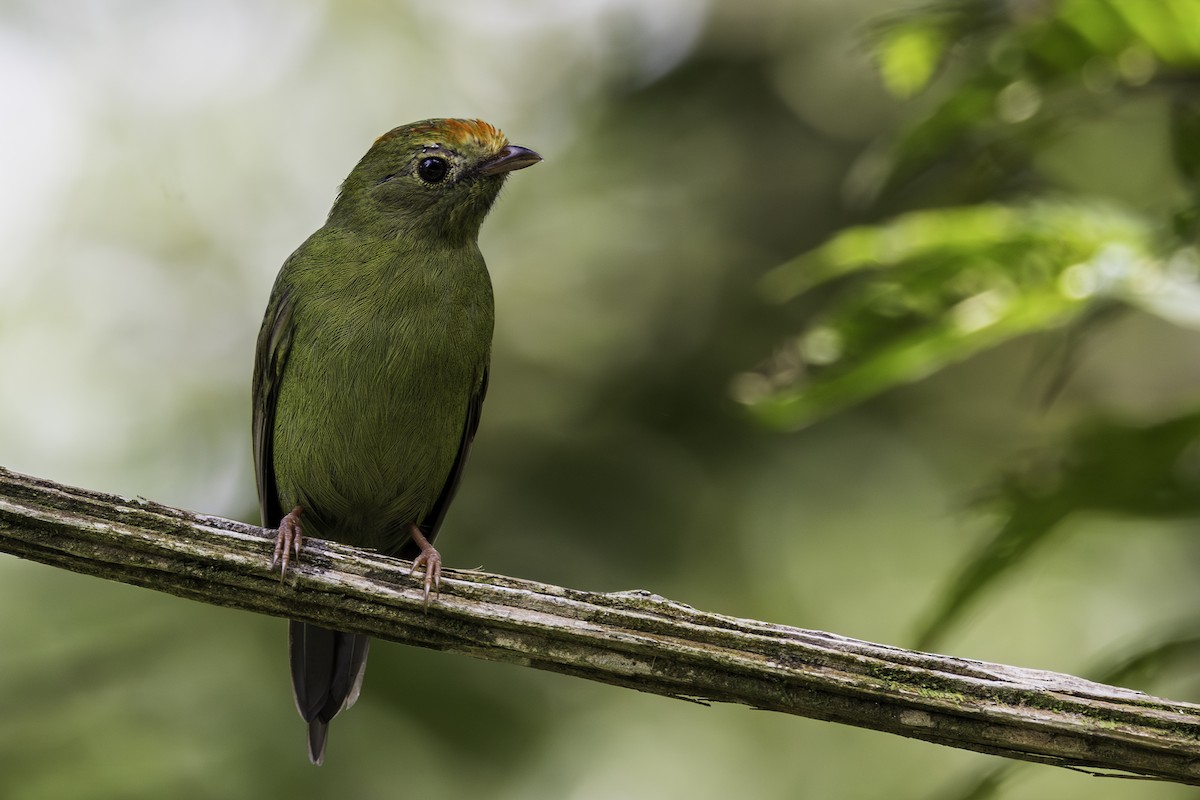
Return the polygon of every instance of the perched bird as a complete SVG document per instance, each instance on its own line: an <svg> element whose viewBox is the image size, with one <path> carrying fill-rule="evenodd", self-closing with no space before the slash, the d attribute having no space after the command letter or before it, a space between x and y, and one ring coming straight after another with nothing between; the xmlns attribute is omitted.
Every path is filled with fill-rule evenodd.
<svg viewBox="0 0 1200 800"><path fill-rule="evenodd" d="M508 173L541 161L534 151L510 144L499 130L479 120L431 119L399 127L379 138L345 180L326 222L286 260L275 282L258 339L253 381L253 431L256 472L263 525L278 528L274 560L286 574L290 554L300 557L302 535L329 539L414 560L413 573L423 568L425 600L440 584L441 558L432 544L463 474L487 388L494 310L490 279L477 242L478 232ZM291 672L297 709L308 724L309 759L322 763L329 721L358 698L370 639L291 620L289 630Z"/></svg>

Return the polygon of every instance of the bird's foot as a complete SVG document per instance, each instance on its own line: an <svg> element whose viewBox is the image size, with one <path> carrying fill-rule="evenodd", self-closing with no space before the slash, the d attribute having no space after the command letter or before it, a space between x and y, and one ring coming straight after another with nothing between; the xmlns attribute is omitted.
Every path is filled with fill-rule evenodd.
<svg viewBox="0 0 1200 800"><path fill-rule="evenodd" d="M431 588L436 594L440 594L441 560L440 554L422 533L418 526L414 524L411 528L411 535L414 542L421 548L421 552L414 560L409 576L414 576L420 568L424 567L424 605L428 607L431 595Z"/></svg>
<svg viewBox="0 0 1200 800"><path fill-rule="evenodd" d="M302 506L297 506L284 517L278 527L274 552L271 562L271 568L274 569L275 565L281 562L281 582L286 574L290 556L293 551L298 560L302 544L302 526L300 520Z"/></svg>

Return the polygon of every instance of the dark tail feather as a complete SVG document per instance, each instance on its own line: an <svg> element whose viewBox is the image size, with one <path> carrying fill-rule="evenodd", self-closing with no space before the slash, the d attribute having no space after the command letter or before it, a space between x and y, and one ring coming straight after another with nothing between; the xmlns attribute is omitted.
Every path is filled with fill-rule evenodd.
<svg viewBox="0 0 1200 800"><path fill-rule="evenodd" d="M309 744L308 749L311 763L318 766L323 763L328 727L327 723L318 718L309 722L308 735Z"/></svg>
<svg viewBox="0 0 1200 800"><path fill-rule="evenodd" d="M321 764L323 760L328 724L338 712L353 705L358 696L365 668L370 639L363 635L339 632L308 623L289 621L289 644L293 687L297 709L309 726L309 757L314 764Z"/></svg>

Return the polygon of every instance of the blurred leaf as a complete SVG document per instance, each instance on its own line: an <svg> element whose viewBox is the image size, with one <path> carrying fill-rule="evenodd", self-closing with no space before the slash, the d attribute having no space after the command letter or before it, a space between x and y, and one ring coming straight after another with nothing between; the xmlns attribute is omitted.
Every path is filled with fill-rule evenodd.
<svg viewBox="0 0 1200 800"><path fill-rule="evenodd" d="M1171 151L1175 168L1190 192L1190 202L1176 212L1173 222L1175 235L1183 241L1200 242L1200 101L1197 97L1188 95L1175 97L1171 107L1170 123ZM1191 298L1193 306L1196 298Z"/></svg>
<svg viewBox="0 0 1200 800"><path fill-rule="evenodd" d="M934 24L928 17L918 16L903 23L891 26L882 31L874 47L876 58L884 85L892 94L902 98L909 98L918 93L928 85L944 55L949 35L942 25Z"/></svg>
<svg viewBox="0 0 1200 800"><path fill-rule="evenodd" d="M1005 761L995 766L980 770L969 776L964 780L958 780L951 789L937 796L939 800L987 800L998 796L1003 785L1016 769L1018 765L1013 762Z"/></svg>
<svg viewBox="0 0 1200 800"><path fill-rule="evenodd" d="M1186 179L1194 191L1200 191L1200 99L1190 96L1176 98L1172 106L1171 121L1171 141L1173 158L1180 175Z"/></svg>
<svg viewBox="0 0 1200 800"><path fill-rule="evenodd" d="M902 18L871 39L884 84L899 96L909 96L926 84L938 58L952 50L963 55L955 62L954 79L934 106L893 140L884 154L872 152L874 185L858 187L866 196L876 196L906 183L936 162L953 161L959 174L991 173L996 180L1005 180L1058 125L1089 109L1117 108L1129 99L1120 90L1141 87L1160 73L1193 74L1200 66L1200 3L1190 0L1131 2L1124 0L1071 0L1000 5L986 0L954 0ZM988 19L988 24L950 24L946 21L967 18ZM1176 92L1188 93L1186 82L1172 82ZM1006 20L996 9L1010 8Z"/></svg>
<svg viewBox="0 0 1200 800"><path fill-rule="evenodd" d="M1124 298L1137 307L1177 325L1193 329L1200 329L1200 284L1196 281L1200 272L1200 257L1195 248L1185 247L1169 255L1161 264L1161 268L1156 279L1144 281Z"/></svg>
<svg viewBox="0 0 1200 800"><path fill-rule="evenodd" d="M1015 568L1069 516L1082 511L1105 512L1152 518L1200 517L1200 410L1148 426L1111 422L1093 426L1080 432L1058 454L1037 456L1026 465L1009 473L994 492L981 502L995 506L1004 521L996 535L960 570L951 585L942 593L917 636L917 647L931 648L967 607L998 579Z"/></svg>
<svg viewBox="0 0 1200 800"><path fill-rule="evenodd" d="M884 84L892 93L901 97L910 97L925 88L932 77L946 44L938 31L928 28L912 26L894 30L881 45L877 53Z"/></svg>
<svg viewBox="0 0 1200 800"><path fill-rule="evenodd" d="M915 381L945 366L1020 335L1064 324L1097 302L1157 293L1166 279L1162 262L1152 258L1153 230L1144 220L1109 208L1061 202L1015 206L991 205L911 213L885 224L847 229L819 248L771 271L762 282L763 293L779 304L833 279L856 274L860 280L843 290L802 332L784 345L762 372L741 377L734 391L761 419L781 428L798 428L896 385Z"/></svg>
<svg viewBox="0 0 1200 800"><path fill-rule="evenodd" d="M868 37L886 88L898 97L909 98L926 88L946 56L951 44L1005 23L1003 5L976 0L952 0L946 2L884 16L871 26Z"/></svg>
<svg viewBox="0 0 1200 800"><path fill-rule="evenodd" d="M1200 660L1200 619L1194 619L1181 626L1173 633L1160 637L1118 657L1108 664L1087 672L1095 680L1103 683L1140 688L1144 691L1149 691L1148 686L1161 678L1162 674L1177 670L1194 672L1194 667Z"/></svg>

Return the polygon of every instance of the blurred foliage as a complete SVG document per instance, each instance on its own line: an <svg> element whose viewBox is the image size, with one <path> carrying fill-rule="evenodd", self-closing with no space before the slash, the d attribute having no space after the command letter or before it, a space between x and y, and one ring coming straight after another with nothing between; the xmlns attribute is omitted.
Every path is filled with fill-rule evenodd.
<svg viewBox="0 0 1200 800"><path fill-rule="evenodd" d="M771 272L763 281L764 293L782 303L815 286L857 272L871 273L833 299L801 334L778 350L768 375L743 375L738 389L762 418L776 425L793 427L808 424L899 383L917 380L951 363L1009 339L1068 322L1102 302L1169 293L1171 277L1165 265L1151 257L1153 235L1144 221L1112 209L1083 207L1078 203L1034 203L1027 205L984 205L909 213L890 223L847 229L816 250Z"/></svg>
<svg viewBox="0 0 1200 800"><path fill-rule="evenodd" d="M918 647L932 647L971 602L988 584L1020 562L1070 515L1083 512L1099 512L1150 518L1200 518L1200 410L1145 426L1111 421L1096 422L1067 441L1060 450L1036 453L1005 476L995 490L980 498L979 505L990 506L1003 521L998 532L972 557L937 601L919 635Z"/></svg>
<svg viewBox="0 0 1200 800"><path fill-rule="evenodd" d="M904 214L837 232L823 244L767 273L760 288L770 302L786 305L821 291L799 330L758 370L737 376L732 392L762 420L783 430L808 426L901 384L918 381L1010 340L1057 329L1070 330L1069 350L1044 394L1051 399L1064 387L1096 321L1135 308L1181 326L1200 329L1200 4L1187 0L1147 3L1120 0L1075 0L998 3L981 0L953 0L881 18L873 25L869 43L885 87L913 107L910 119L871 145L850 177L849 196L868 214ZM918 647L938 647L952 625L1000 578L1010 573L1070 517L1082 513L1193 520L1200 516L1200 409L1149 420L1093 419L1015 464L978 502L1002 522L937 595L919 627ZM1082 130L1120 127L1129 108L1141 105L1161 120L1161 136L1112 151L1128 172L1156 177L1150 193L1065 175L1055 157L1071 146L1088 146ZM1198 624L1194 619L1177 638L1128 650L1124 668L1101 671L1098 679L1122 681L1183 662L1194 666ZM1003 765L972 780L955 798L992 797L1012 767ZM1123 548L1140 547L1132 532Z"/></svg>
<svg viewBox="0 0 1200 800"><path fill-rule="evenodd" d="M874 192L896 191L926 171L937 170L944 189L977 196L1010 185L1055 134L1071 126L1103 120L1139 93L1163 93L1186 97L1195 91L1191 84L1200 65L1200 5L1187 0L1146 3L1135 0L1031 0L1011 3L986 0L951 0L876 23L875 54L888 87L903 97L925 88L941 89L929 108L887 142L875 175ZM939 67L945 69L946 87L929 86ZM947 173L958 171L959 181ZM968 190L959 179L974 185Z"/></svg>
<svg viewBox="0 0 1200 800"><path fill-rule="evenodd" d="M1187 215L1200 197L1182 191L1200 175L1200 35L1200 5L1187 0L1159 3L1071 1L1003 4L984 0L954 0L880 25L873 39L885 83L902 97L926 86L939 64L947 74L937 101L879 146L870 163L874 195L910 191L913 201L948 206L842 232L821 247L774 270L763 283L764 295L779 304L826 282L862 273L850 296L811 322L780 354L765 374L742 376L740 397L773 424L795 428L897 384L914 380L981 349L1030 332L1060 326L1091 306L1115 299L1195 325L1200 265L1190 228L1173 231L1167 209ZM1039 155L1057 144L1057 132L1086 124L1102 125L1140 95L1157 98L1170 118L1174 179L1160 190L1168 204L1149 209L1117 202L1108 208L1095 208L1095 198L1072 192L1036 165ZM933 191L913 187L919 175L944 168ZM1152 165L1153 154L1132 151L1121 156ZM1010 202L968 205L982 194ZM971 181L968 190L953 185L960 177Z"/></svg>
<svg viewBox="0 0 1200 800"><path fill-rule="evenodd" d="M706 609L902 644L944 611L940 650L1078 673L1103 660L1142 664L1120 680L1180 699L1200 697L1200 671L1186 670L1200 595L1188 502L1190 417L1200 385L1196 283L1197 178L1194 12L1187 2L956 2L899 11L887 0L805 3L733 0L466 1L164 0L152 3L0 3L0 95L13 112L0 132L0 414L0 463L26 473L250 520L256 518L249 443L249 381L255 334L277 266L322 220L345 173L380 131L428 115L482 116L547 160L510 183L481 235L498 303L492 384L471 465L440 541L447 562L601 591L644 587ZM825 723L679 703L520 668L378 643L359 704L335 723L325 767L310 768L289 693L284 624L0 558L0 796L7 798L447 795L510 798L924 797L973 779L981 756ZM1182 787L1094 781L1058 769L1023 769L1019 797L1170 798L1189 796ZM1041 530L995 544L1008 560L989 572L989 523L974 508L1044 521ZM1156 479L1175 480L1172 504L1139 494ZM985 483L993 487L965 517L945 513ZM1032 363L1052 375L1027 396ZM758 425L737 401L750 401L772 425ZM996 480L997 465L1027 453L1023 462ZM975 565L967 589L946 578ZM775 348L762 371L745 370Z"/></svg>

